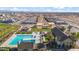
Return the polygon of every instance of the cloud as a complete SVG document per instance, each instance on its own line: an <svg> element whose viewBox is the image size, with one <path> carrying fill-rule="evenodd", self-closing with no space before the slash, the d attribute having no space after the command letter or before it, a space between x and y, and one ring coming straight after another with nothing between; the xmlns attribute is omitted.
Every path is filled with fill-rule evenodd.
<svg viewBox="0 0 79 59"><path fill-rule="evenodd" d="M17 11L15 12L19 11L32 12L79 12L79 7L62 7L64 8L56 7L57 8L53 7L0 7L0 11Z"/></svg>

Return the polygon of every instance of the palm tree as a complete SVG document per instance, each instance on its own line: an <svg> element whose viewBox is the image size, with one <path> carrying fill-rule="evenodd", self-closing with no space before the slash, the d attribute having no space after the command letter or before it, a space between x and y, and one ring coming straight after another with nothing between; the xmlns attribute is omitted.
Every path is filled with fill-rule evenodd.
<svg viewBox="0 0 79 59"><path fill-rule="evenodd" d="M69 25L68 28L69 33L71 31L69 30L73 27Z"/></svg>

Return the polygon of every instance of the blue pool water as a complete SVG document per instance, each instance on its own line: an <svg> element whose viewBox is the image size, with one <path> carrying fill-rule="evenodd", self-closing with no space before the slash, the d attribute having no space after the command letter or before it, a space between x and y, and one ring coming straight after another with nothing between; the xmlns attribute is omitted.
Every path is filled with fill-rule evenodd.
<svg viewBox="0 0 79 59"><path fill-rule="evenodd" d="M9 45L17 45L18 41L23 41L24 37L25 39L32 38L34 37L31 35L16 35L16 37L10 40ZM34 44L35 40L33 39L31 40L24 40L24 42L33 42Z"/></svg>

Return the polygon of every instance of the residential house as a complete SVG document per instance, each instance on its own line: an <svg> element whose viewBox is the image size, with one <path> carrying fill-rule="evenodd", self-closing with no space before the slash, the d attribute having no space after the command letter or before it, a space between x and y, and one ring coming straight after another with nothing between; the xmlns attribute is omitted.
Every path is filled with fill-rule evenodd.
<svg viewBox="0 0 79 59"><path fill-rule="evenodd" d="M52 27L53 23L50 23L46 21L43 15L40 15L37 20L37 25L36 23L38 29L39 28L45 28Z"/></svg>
<svg viewBox="0 0 79 59"><path fill-rule="evenodd" d="M72 45L72 41L67 35L62 32L59 28L56 27L52 29L52 34L53 34L55 38L55 42L57 43L58 47L59 45L62 46L63 44L69 47Z"/></svg>

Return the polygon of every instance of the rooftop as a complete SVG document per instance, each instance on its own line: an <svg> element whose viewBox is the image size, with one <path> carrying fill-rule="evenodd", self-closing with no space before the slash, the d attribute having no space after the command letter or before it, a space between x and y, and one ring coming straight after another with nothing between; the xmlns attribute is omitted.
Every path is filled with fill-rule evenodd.
<svg viewBox="0 0 79 59"><path fill-rule="evenodd" d="M65 40L69 37L63 33L59 28L56 27L52 29L52 34L53 34L58 37L61 37L61 40Z"/></svg>
<svg viewBox="0 0 79 59"><path fill-rule="evenodd" d="M30 17L32 18L29 18L21 22L23 24L35 24L37 22L36 18Z"/></svg>

